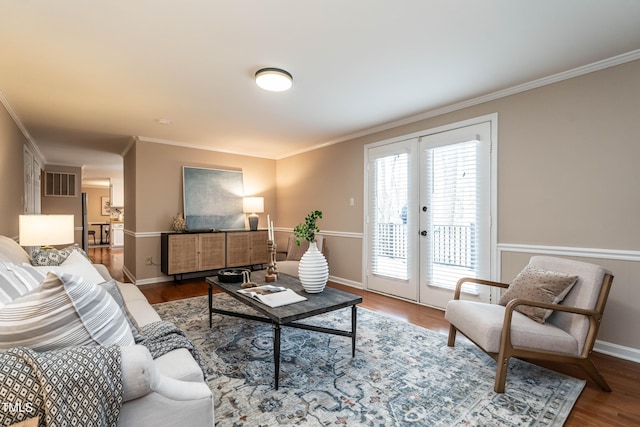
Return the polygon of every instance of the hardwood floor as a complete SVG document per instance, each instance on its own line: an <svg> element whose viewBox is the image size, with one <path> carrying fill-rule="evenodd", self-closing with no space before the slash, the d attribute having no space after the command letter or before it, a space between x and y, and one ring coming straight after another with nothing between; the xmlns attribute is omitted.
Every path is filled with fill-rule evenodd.
<svg viewBox="0 0 640 427"><path fill-rule="evenodd" d="M559 364L547 363L542 366L588 381L585 388L576 403L565 425L585 427L608 426L640 426L640 364L635 363L594 352L593 360L613 390L611 393L601 391L582 370L576 367ZM441 311L383 295L329 282L331 286L362 296L364 302L359 306L447 335L449 325ZM195 279L180 283L170 282L140 286L141 290L152 304L197 296L206 295L208 287L204 279ZM90 249L89 255L93 262L105 264L115 279L123 281L123 250L111 251L107 248ZM458 340L465 339L458 333Z"/></svg>

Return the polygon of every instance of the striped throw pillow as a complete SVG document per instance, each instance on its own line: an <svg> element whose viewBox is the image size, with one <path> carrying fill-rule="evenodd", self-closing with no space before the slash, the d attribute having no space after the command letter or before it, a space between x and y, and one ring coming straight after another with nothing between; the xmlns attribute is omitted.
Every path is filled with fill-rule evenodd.
<svg viewBox="0 0 640 427"><path fill-rule="evenodd" d="M48 273L41 286L35 290L14 300L0 310L0 349L23 346L31 348L36 351L47 351L77 346L118 345L122 346L134 344L133 336L124 315L115 301L103 288L91 283L76 275L66 274L59 277L53 273Z"/></svg>
<svg viewBox="0 0 640 427"><path fill-rule="evenodd" d="M45 274L28 265L22 266L0 260L0 309L17 298L30 292L39 287L40 283L44 280Z"/></svg>
<svg viewBox="0 0 640 427"><path fill-rule="evenodd" d="M72 251L72 252L60 266L34 266L33 268L46 275L46 273L52 272L61 277L63 274L68 273L78 275L82 277L86 280L94 284L102 283L105 279L100 274L90 261L78 251ZM22 265L25 266L29 264L25 263Z"/></svg>

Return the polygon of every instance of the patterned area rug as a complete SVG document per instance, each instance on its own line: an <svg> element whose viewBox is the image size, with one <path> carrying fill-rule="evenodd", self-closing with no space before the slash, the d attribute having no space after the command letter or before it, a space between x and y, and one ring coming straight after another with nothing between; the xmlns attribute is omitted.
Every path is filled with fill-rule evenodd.
<svg viewBox="0 0 640 427"><path fill-rule="evenodd" d="M447 347L445 335L389 318L362 308L358 309L356 358L351 358L351 338L289 328L282 329L280 388L277 392L273 388L272 330L269 324L214 314L212 329L208 327L207 296L154 305L163 320L171 321L184 330L200 349L207 364L209 385L215 396L216 426L326 426L330 425L367 426L558 426L563 424L586 382L517 360L511 360L505 394L494 394L495 361L473 346L459 342L454 348ZM306 322L350 331L350 308L314 317ZM246 312L250 310L227 295L215 294L216 306Z"/></svg>

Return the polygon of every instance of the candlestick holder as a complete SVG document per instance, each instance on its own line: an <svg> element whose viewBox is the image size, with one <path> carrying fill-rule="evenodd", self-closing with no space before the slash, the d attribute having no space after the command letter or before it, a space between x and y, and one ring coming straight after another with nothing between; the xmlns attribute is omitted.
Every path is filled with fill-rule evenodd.
<svg viewBox="0 0 640 427"><path fill-rule="evenodd" d="M267 245L268 243L269 261L267 268L267 271L265 275L265 282L272 282L276 281L278 277L278 273L276 259L276 252L277 244L272 240L268 240Z"/></svg>

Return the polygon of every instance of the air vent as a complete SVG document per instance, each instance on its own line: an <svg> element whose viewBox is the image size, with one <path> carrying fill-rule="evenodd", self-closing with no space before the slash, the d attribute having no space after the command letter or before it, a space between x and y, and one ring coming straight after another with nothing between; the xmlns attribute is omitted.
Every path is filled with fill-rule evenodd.
<svg viewBox="0 0 640 427"><path fill-rule="evenodd" d="M58 172L45 172L45 196L58 197L76 197L76 174L72 173Z"/></svg>

